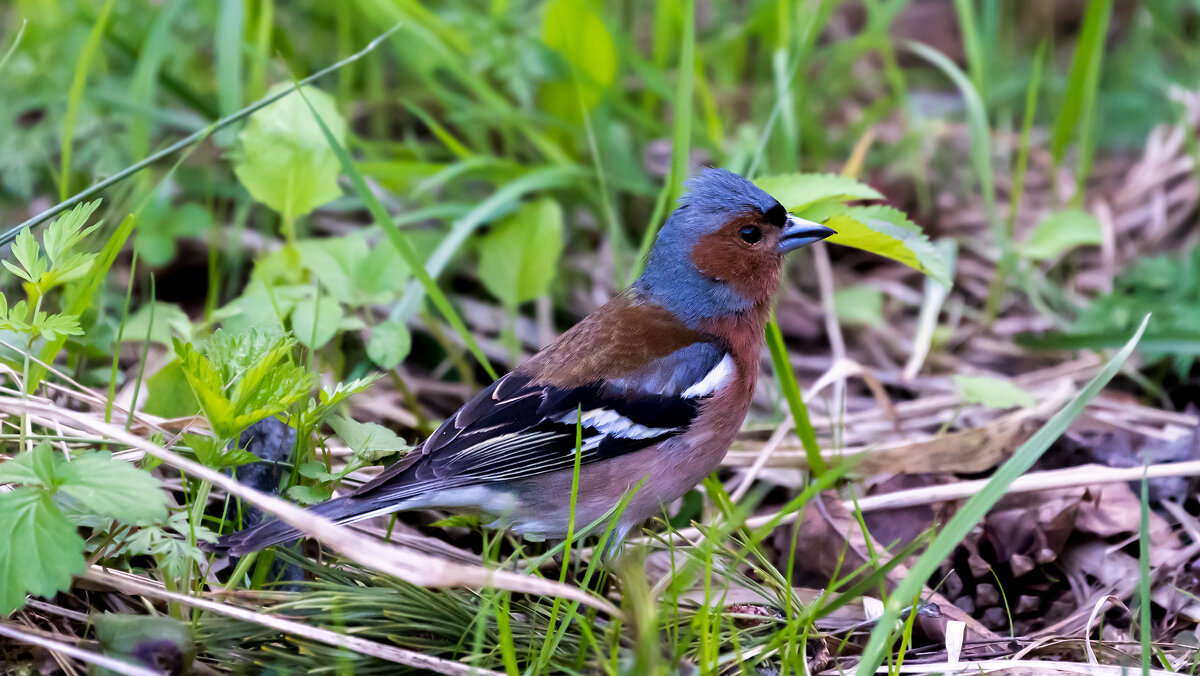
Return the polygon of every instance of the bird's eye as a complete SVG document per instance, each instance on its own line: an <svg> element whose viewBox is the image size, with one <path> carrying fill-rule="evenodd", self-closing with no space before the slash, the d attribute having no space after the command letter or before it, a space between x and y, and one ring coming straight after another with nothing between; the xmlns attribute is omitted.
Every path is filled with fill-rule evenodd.
<svg viewBox="0 0 1200 676"><path fill-rule="evenodd" d="M762 234L759 228L753 225L744 227L740 230L739 235L744 241L750 244L756 243L761 239Z"/></svg>

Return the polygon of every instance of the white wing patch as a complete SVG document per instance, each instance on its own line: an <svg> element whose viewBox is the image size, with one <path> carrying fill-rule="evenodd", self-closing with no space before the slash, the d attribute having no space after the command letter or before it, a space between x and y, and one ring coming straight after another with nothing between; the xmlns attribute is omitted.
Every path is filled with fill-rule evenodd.
<svg viewBox="0 0 1200 676"><path fill-rule="evenodd" d="M689 399L702 397L712 393L732 380L736 372L736 367L730 355L726 353L719 363L701 380L685 390L682 394L682 398Z"/></svg>
<svg viewBox="0 0 1200 676"><path fill-rule="evenodd" d="M603 434L617 438L636 439L644 439L658 436L674 431L670 428L654 428L640 425L612 410L598 408L583 412L581 417L577 411L570 411L551 418L552 421L569 425L575 425L578 421L584 427L594 429Z"/></svg>

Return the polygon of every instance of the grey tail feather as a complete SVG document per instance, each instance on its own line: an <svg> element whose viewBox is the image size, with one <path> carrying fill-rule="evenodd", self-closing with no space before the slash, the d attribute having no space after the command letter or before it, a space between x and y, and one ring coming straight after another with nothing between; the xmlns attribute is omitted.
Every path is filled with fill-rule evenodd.
<svg viewBox="0 0 1200 676"><path fill-rule="evenodd" d="M223 536L217 543L207 547L210 551L238 556L243 556L273 545L297 539L303 535L301 531L277 519L270 519L252 527ZM308 508L308 512L325 517L339 524L351 523L378 511L380 506L376 501L341 497ZM400 504L396 503L396 508L400 509Z"/></svg>

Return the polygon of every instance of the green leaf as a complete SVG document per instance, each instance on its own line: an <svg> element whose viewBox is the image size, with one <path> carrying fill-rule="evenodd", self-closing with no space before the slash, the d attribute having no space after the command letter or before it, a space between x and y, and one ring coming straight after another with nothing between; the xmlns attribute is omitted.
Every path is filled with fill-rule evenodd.
<svg viewBox="0 0 1200 676"><path fill-rule="evenodd" d="M241 156L234 168L235 174L253 197L284 216L286 223L340 196L342 192L336 183L340 172L338 159L325 141L320 129L302 98L292 93L252 115L239 137L241 144ZM327 94L313 87L307 87L303 91L339 142L344 142L347 127L332 98ZM268 95L290 88L292 84L282 83L271 89Z"/></svg>
<svg viewBox="0 0 1200 676"><path fill-rule="evenodd" d="M336 334L344 315L341 304L332 296L323 294L316 300L309 300L298 304L291 315L292 327L298 341L309 348L318 349L328 343Z"/></svg>
<svg viewBox="0 0 1200 676"><path fill-rule="evenodd" d="M480 258L479 274L484 286L506 306L511 309L523 302L535 299L545 294L556 273L563 246L563 218L561 208L556 201L548 198L524 205L494 226L491 231L479 241Z"/></svg>
<svg viewBox="0 0 1200 676"><path fill-rule="evenodd" d="M376 462L380 459L397 452L407 452L413 447L389 429L375 423L367 422L362 423L340 416L332 416L328 422L335 432L353 451L356 456L367 462Z"/></svg>
<svg viewBox="0 0 1200 676"><path fill-rule="evenodd" d="M578 96L582 98L583 105L589 108L595 105L614 80L617 71L618 57L614 42L602 18L583 0L552 0L546 6L542 26L542 40L549 47L560 54L580 83ZM566 93L572 101L576 96L573 85L562 83L550 83L548 90L558 89L560 94Z"/></svg>
<svg viewBox="0 0 1200 676"><path fill-rule="evenodd" d="M195 453L199 462L211 468L220 469L235 467L255 462L260 459L245 449L228 446L217 439L208 436L186 433L183 436L184 444Z"/></svg>
<svg viewBox="0 0 1200 676"><path fill-rule="evenodd" d="M224 381L220 373L210 360L188 343L183 343L175 339L175 351L179 358L180 367L203 413L218 434L225 436L224 432L229 432L228 439L238 430L230 430L235 414L231 403L224 393Z"/></svg>
<svg viewBox="0 0 1200 676"><path fill-rule="evenodd" d="M193 330L191 321L187 314L175 304L162 302L142 305L127 321L123 334L123 341L140 343L146 340L148 330L151 343L171 346L173 336L185 341L191 338ZM153 315L153 327L149 324Z"/></svg>
<svg viewBox="0 0 1200 676"><path fill-rule="evenodd" d="M46 227L43 234L43 245L47 255L53 267L58 268L66 255L100 225L98 223L84 230L83 226L99 206L102 201L96 200L89 203L82 203L76 206L70 211L62 215Z"/></svg>
<svg viewBox="0 0 1200 676"><path fill-rule="evenodd" d="M166 497L158 480L146 471L141 470L126 462L114 460L108 452L95 452L81 455L69 462L61 462L57 469L61 490L77 500L93 512L127 523L152 523L164 519L167 515Z"/></svg>
<svg viewBox="0 0 1200 676"><path fill-rule="evenodd" d="M397 320L389 320L371 328L371 335L366 347L367 354L377 365L384 369L391 369L396 367L408 354L411 348L411 335L407 327Z"/></svg>
<svg viewBox="0 0 1200 676"><path fill-rule="evenodd" d="M70 587L72 576L83 573L87 565L83 555L84 541L77 533L75 526L67 520L45 490L25 487L6 493L0 493L0 537L0 616L7 616L24 605L26 594L48 598Z"/></svg>
<svg viewBox="0 0 1200 676"><path fill-rule="evenodd" d="M940 252L921 231L919 227L912 223L898 210L887 206L850 207L842 214L834 216L825 223L837 232L826 241L837 244L860 249L886 257L923 272L948 288L952 285L949 266Z"/></svg>
<svg viewBox="0 0 1200 676"><path fill-rule="evenodd" d="M818 174L790 173L759 178L755 182L760 188L775 198L789 211L799 211L819 201L830 200L841 202L856 200L874 200L883 199L883 195L873 188L848 177L835 174Z"/></svg>
<svg viewBox="0 0 1200 676"><path fill-rule="evenodd" d="M1103 229L1098 219L1086 212L1079 209L1069 209L1051 215L1041 221L1021 247L1026 257L1042 261L1054 259L1075 248L1087 245L1100 245L1103 240Z"/></svg>
<svg viewBox="0 0 1200 676"><path fill-rule="evenodd" d="M883 320L883 293L872 286L864 285L857 285L839 289L834 294L834 300L837 317L841 323L847 326L868 326L881 324Z"/></svg>
<svg viewBox="0 0 1200 676"><path fill-rule="evenodd" d="M952 377L961 398L965 403L980 404L992 409L1006 409L1016 407L1028 408L1036 405L1036 398L1009 381L991 377L954 375Z"/></svg>
<svg viewBox="0 0 1200 676"><path fill-rule="evenodd" d="M45 273L47 268L47 261L41 256L39 248L31 231L27 229L19 233L11 245L12 256L17 262L16 266L5 259L3 263L5 267L19 277L33 284L37 284Z"/></svg>
<svg viewBox="0 0 1200 676"><path fill-rule="evenodd" d="M332 487L317 487L305 485L297 485L289 487L286 493L288 497L297 502L306 505L312 505L321 503L329 500L332 495Z"/></svg>
<svg viewBox="0 0 1200 676"><path fill-rule="evenodd" d="M38 444L35 448L28 452L18 454L9 460L0 464L0 483L10 483L30 485L38 485L49 488L53 488L56 482L56 478L54 469L55 461L54 452L46 442Z"/></svg>
<svg viewBox="0 0 1200 676"><path fill-rule="evenodd" d="M240 431L259 420L281 412L306 394L312 383L312 376L302 367L289 361L294 341L278 331L254 329L237 335L220 328L205 344L203 353L191 345L175 340L175 349L180 358L180 366L197 400L219 439L234 439Z"/></svg>
<svg viewBox="0 0 1200 676"><path fill-rule="evenodd" d="M64 314L48 315L40 311L36 315L33 327L39 330L43 338L50 341L56 340L58 336L83 335L83 331L79 324L78 315Z"/></svg>
<svg viewBox="0 0 1200 676"><path fill-rule="evenodd" d="M146 401L144 409L147 414L168 418L177 418L196 415L201 408L182 370L179 359L174 359L146 379Z"/></svg>

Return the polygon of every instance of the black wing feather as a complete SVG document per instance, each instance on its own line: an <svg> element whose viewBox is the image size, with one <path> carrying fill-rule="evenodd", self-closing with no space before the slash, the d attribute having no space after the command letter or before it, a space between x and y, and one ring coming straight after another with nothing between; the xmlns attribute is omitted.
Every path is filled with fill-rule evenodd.
<svg viewBox="0 0 1200 676"><path fill-rule="evenodd" d="M607 433L593 424L584 424L582 431L581 465L636 451L681 433L692 423L704 398L684 398L679 394L710 371L725 356L723 351L716 349L681 352L681 364L663 366L689 372L674 391L649 393L603 381L566 389L535 382L516 371L505 376L483 390L440 426L417 450L353 492L354 498L394 499L436 489L518 479L574 467L577 429L575 411L609 410L641 427L635 433Z"/></svg>

